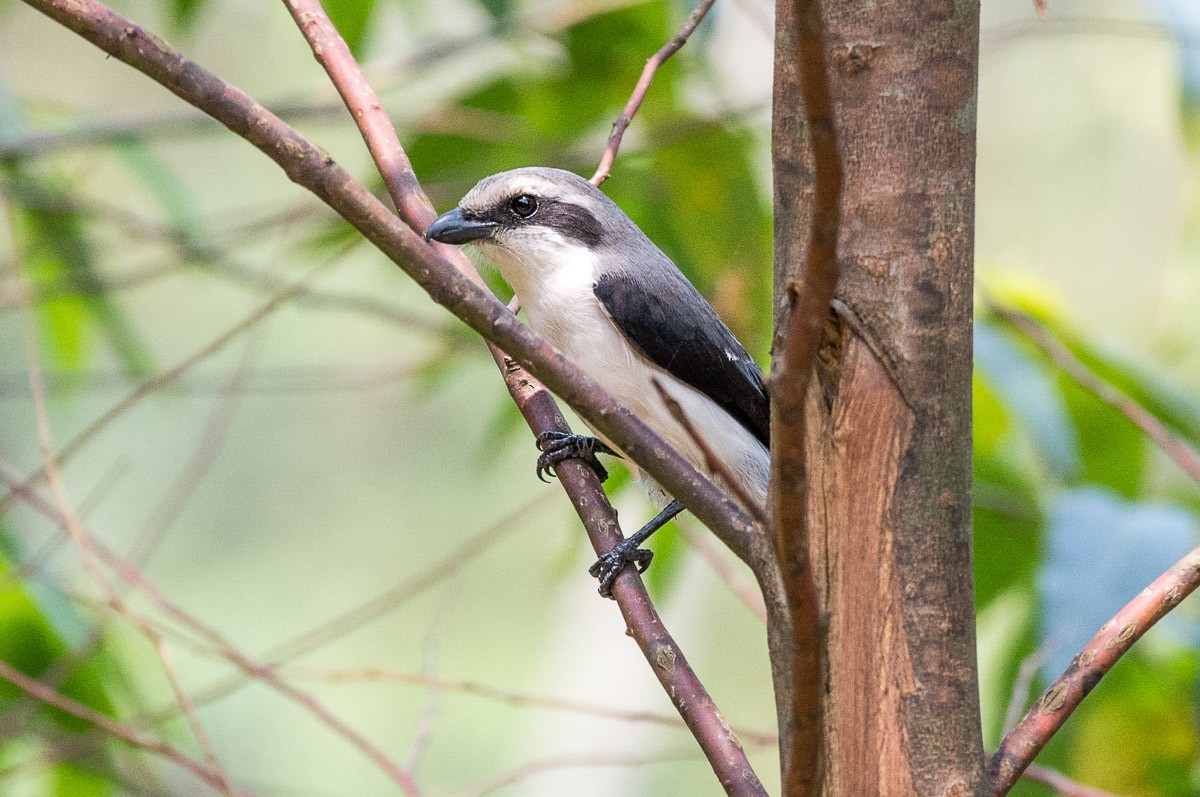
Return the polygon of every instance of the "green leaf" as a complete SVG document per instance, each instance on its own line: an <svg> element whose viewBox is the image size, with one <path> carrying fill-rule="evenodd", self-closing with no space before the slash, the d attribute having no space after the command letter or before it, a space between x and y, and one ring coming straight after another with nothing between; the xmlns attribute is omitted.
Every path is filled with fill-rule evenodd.
<svg viewBox="0 0 1200 797"><path fill-rule="evenodd" d="M491 18L495 24L497 29L497 33L503 33L508 30L512 21L514 8L514 4L512 0L480 0L481 5Z"/></svg>
<svg viewBox="0 0 1200 797"><path fill-rule="evenodd" d="M177 32L185 32L193 26L207 0L170 0L171 24Z"/></svg>
<svg viewBox="0 0 1200 797"><path fill-rule="evenodd" d="M17 161L0 163L0 174L4 179L3 189L10 197L25 259L26 272L35 289L66 290L68 294L39 303L39 318L46 331L56 365L68 371L80 369L86 358L90 326L98 328L112 347L128 374L133 377L143 377L153 370L151 357L139 334L107 294L86 229L86 219L71 196L57 187L53 179L40 177Z"/></svg>
<svg viewBox="0 0 1200 797"><path fill-rule="evenodd" d="M356 58L360 57L369 31L370 19L375 6L375 0L323 0L323 4L332 21Z"/></svg>
<svg viewBox="0 0 1200 797"><path fill-rule="evenodd" d="M96 771L81 763L64 761L54 765L50 772L50 794L62 797L106 797L117 794L117 787L111 775L104 771Z"/></svg>

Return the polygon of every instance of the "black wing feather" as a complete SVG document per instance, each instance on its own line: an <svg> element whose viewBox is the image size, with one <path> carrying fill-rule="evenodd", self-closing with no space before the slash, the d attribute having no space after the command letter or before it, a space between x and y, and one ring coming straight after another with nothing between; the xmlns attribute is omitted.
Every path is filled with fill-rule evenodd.
<svg viewBox="0 0 1200 797"><path fill-rule="evenodd" d="M769 448L769 400L761 370L708 303L683 276L672 268L669 280L662 284L650 284L626 274L610 273L599 278L594 287L595 294L616 325L651 362L708 397L738 421Z"/></svg>

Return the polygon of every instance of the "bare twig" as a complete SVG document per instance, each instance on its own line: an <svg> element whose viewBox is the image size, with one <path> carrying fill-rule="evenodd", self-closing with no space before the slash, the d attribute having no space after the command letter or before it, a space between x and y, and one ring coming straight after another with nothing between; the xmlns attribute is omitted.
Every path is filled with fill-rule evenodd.
<svg viewBox="0 0 1200 797"><path fill-rule="evenodd" d="M631 96L621 114L613 125L606 147L596 171L590 180L596 186L601 185L609 176L624 134L641 105L659 68L668 59L684 45L714 4L715 0L701 0L700 4L691 12L676 35L648 59Z"/></svg>
<svg viewBox="0 0 1200 797"><path fill-rule="evenodd" d="M544 773L572 768L637 767L693 760L697 756L684 752L659 754L651 756L586 754L553 756L532 760L521 766L492 777L477 785L460 792L456 797L485 797L503 788L518 784Z"/></svg>
<svg viewBox="0 0 1200 797"><path fill-rule="evenodd" d="M225 659L250 676L264 683L295 702L369 758L396 782L408 796L420 795L421 791L403 769L379 748L331 712L314 697L286 682L269 666L251 659L217 631L190 614L168 598L149 577L132 563L112 550L88 532L76 518L46 504L28 485L13 483L0 471L0 477L9 482L15 494L29 501L32 506L51 515L56 522L69 528L82 551L87 551L110 568L126 583L133 587L160 611L207 642ZM121 612L132 619L131 613Z"/></svg>
<svg viewBox="0 0 1200 797"><path fill-rule="evenodd" d="M115 720L63 695L21 672L4 661L0 659L0 677L12 684L31 697L71 715L137 748L165 758L191 773L207 784L219 790L225 790L224 781L221 775L163 741L131 730ZM231 793L241 795L247 794L239 790Z"/></svg>
<svg viewBox="0 0 1200 797"><path fill-rule="evenodd" d="M686 730L684 723L676 716L658 712L620 709L607 705L601 705L500 689L472 681L443 679L422 673L412 673L382 668L332 669L309 667L289 667L284 672L288 677L318 680L328 683L384 682L418 686L433 690L466 694L518 707L553 710L633 723L646 723ZM742 739L753 745L768 747L775 745L778 740L776 735L742 727L731 728Z"/></svg>
<svg viewBox="0 0 1200 797"><path fill-rule="evenodd" d="M811 561L807 517L807 442L806 397L838 280L837 252L843 173L839 155L825 45L825 4L820 0L798 0L792 10L797 63L796 70L812 162L812 212L802 279L787 286L786 325L775 333L783 348L774 353L771 372L772 426L771 482L769 495L775 547L785 593L794 653L791 662L791 713L780 721L787 727L781 745L784 793L798 797L817 794L821 775L820 768L824 675L823 656L824 636Z"/></svg>
<svg viewBox="0 0 1200 797"><path fill-rule="evenodd" d="M1047 767L1032 765L1023 774L1023 779L1041 783L1051 788L1061 797L1119 797L1112 793L1078 783L1068 778L1061 773Z"/></svg>
<svg viewBox="0 0 1200 797"><path fill-rule="evenodd" d="M340 167L325 153L245 94L183 56L96 0L24 0L27 4L87 39L104 51L145 73L186 101L207 112L269 156L295 181L321 198L402 269L436 301L485 338L500 346L584 417L685 506L745 560L762 532L747 512L669 446L655 432L534 331L514 317L497 299L464 276Z"/></svg>
<svg viewBox="0 0 1200 797"><path fill-rule="evenodd" d="M705 754L726 791L732 795L766 795L738 741L656 613L637 572L626 567L612 590L632 635ZM422 190L392 126L349 51L317 0L285 0L315 53L347 103L376 162L400 215L416 230L424 229L434 219L434 212ZM616 516L593 472L580 461L568 461L558 468L559 478L581 518L597 553L606 552L623 539ZM535 435L548 431L566 431L566 424L548 392L495 345L490 348L512 397ZM461 253L453 248L444 256L477 286L482 282ZM703 15L701 11L687 31L688 35Z"/></svg>
<svg viewBox="0 0 1200 797"><path fill-rule="evenodd" d="M628 633L638 645L653 671L700 746L728 794L765 797L766 793L749 763L739 741L662 622L635 567L625 567L612 585L612 593L627 624ZM595 472L580 459L568 459L556 465L556 474L582 521L594 550L599 554L609 551L624 539L615 512L605 497ZM542 385L530 376L522 374L522 381L511 391L515 402L532 429L570 432L569 428Z"/></svg>
<svg viewBox="0 0 1200 797"><path fill-rule="evenodd" d="M753 582L745 578L743 574L737 572L722 552L712 541L711 536L698 531L686 522L680 526L689 543L739 601L745 605L754 615L764 622L768 619L763 597Z"/></svg>
<svg viewBox="0 0 1200 797"><path fill-rule="evenodd" d="M340 253L310 271L307 275L284 291L277 294L226 331L168 370L145 381L68 441L57 454L56 459L60 465L65 463L102 431L149 395L175 382L197 365L218 352L238 337L258 325L282 304L301 292L304 284L319 272L336 262ZM25 486L34 486L48 475L44 466L25 478ZM0 499L0 512L8 504L11 495Z"/></svg>
<svg viewBox="0 0 1200 797"><path fill-rule="evenodd" d="M700 451L709 471L716 475L734 495L751 513L759 522L765 525L767 521L765 510L757 499L751 496L725 463L716 454L694 425L677 400L667 392L666 388L658 378L651 377L652 384L674 419L681 425Z"/></svg>
<svg viewBox="0 0 1200 797"><path fill-rule="evenodd" d="M993 797L1001 797L1008 793L1048 741L1102 678L1148 629L1174 608L1200 585L1200 547L1192 551L1141 592L1100 629L1090 642L1075 656L1067 670L1041 696L1020 722L1004 738L988 764L987 775Z"/></svg>
<svg viewBox="0 0 1200 797"><path fill-rule="evenodd" d="M1036 675L1043 665L1047 654L1047 646L1044 644L1022 661L1017 672L1007 708L1003 728L1003 733L1008 733L1018 722L1026 709L1030 688Z"/></svg>
<svg viewBox="0 0 1200 797"><path fill-rule="evenodd" d="M1114 386L1094 373L1042 324L1030 315L985 297L988 308L1004 321L1019 331L1041 349L1046 356L1082 387L1125 416L1138 427L1193 480L1200 484L1200 456L1185 442L1169 430L1154 415Z"/></svg>

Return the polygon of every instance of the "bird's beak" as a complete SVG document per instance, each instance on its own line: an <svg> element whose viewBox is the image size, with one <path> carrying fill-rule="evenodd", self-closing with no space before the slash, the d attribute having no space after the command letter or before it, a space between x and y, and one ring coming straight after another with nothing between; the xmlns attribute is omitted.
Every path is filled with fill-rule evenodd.
<svg viewBox="0 0 1200 797"><path fill-rule="evenodd" d="M498 225L493 222L472 220L465 218L462 212L458 207L437 218L423 234L426 241L432 240L448 244L464 244L491 236Z"/></svg>

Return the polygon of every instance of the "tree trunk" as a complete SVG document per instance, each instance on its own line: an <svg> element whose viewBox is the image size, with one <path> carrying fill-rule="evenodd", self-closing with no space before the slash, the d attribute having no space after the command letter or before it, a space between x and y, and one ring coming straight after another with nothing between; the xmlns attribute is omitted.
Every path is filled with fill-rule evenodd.
<svg viewBox="0 0 1200 797"><path fill-rule="evenodd" d="M971 551L971 361L973 220L978 3L935 0L919 3L826 0L822 9L830 90L843 171L837 296L805 404L806 464L802 477L780 487L805 492L807 512L807 532L822 616L826 618L820 794L850 797L902 795L960 797L983 794L983 761L978 706ZM813 166L799 90L796 7L787 2L778 5L774 125L776 325L781 330L792 290L802 288L812 209ZM777 658L792 629L772 629L775 673L788 670Z"/></svg>

